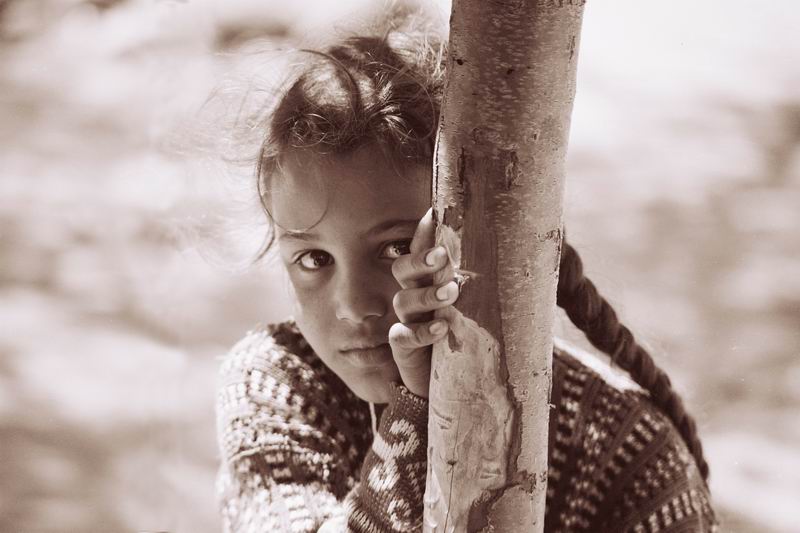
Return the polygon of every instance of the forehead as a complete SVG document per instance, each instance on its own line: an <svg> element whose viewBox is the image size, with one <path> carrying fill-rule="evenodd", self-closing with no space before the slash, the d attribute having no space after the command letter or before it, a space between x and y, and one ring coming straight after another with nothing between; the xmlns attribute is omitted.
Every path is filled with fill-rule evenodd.
<svg viewBox="0 0 800 533"><path fill-rule="evenodd" d="M364 147L349 155L325 157L299 151L289 154L282 162L281 168L272 179L268 189L271 212L279 234L286 230L303 231L313 227L315 231L371 227L385 220L421 218L430 205L431 183L431 168L413 162L402 166L391 162L377 147Z"/></svg>

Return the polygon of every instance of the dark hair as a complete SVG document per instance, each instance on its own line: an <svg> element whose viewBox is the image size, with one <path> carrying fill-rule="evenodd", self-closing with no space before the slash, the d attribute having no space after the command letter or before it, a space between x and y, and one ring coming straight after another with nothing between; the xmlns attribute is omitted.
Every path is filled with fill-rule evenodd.
<svg viewBox="0 0 800 533"><path fill-rule="evenodd" d="M376 36L353 36L323 51L303 50L298 51L307 55L304 69L288 87L273 110L265 139L261 147L256 166L257 187L262 206L273 224L269 209L269 183L287 152L295 150L306 150L321 155L346 155L366 145L374 145L392 161L403 167L410 162L430 164L432 160L444 78L444 44L429 32L409 30L391 30ZM263 257L275 241L274 227L270 227L266 242L258 256Z"/></svg>
<svg viewBox="0 0 800 533"><path fill-rule="evenodd" d="M437 126L444 78L444 43L423 32L390 31L378 36L351 37L323 52L304 51L312 56L310 63L290 86L275 108L257 165L258 190L268 216L267 183L279 165L282 156L291 150L311 150L319 154L343 155L368 144L376 144L396 161L432 163L434 135ZM582 262L576 251L563 240L556 302L593 345L610 356L612 362L627 371L636 382L649 392L653 402L672 420L691 451L704 478L708 477L709 469L703 455L695 424L664 372L656 366L651 356L637 344L628 328L618 322L615 310L599 295L593 283L584 276ZM274 228L261 254L265 253L274 242Z"/></svg>

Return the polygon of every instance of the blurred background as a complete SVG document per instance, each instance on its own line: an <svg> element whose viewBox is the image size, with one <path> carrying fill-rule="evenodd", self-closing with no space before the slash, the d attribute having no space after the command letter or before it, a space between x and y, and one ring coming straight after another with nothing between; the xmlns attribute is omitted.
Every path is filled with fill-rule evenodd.
<svg viewBox="0 0 800 533"><path fill-rule="evenodd" d="M237 63L253 37L281 46L367 22L387 7L383 2L228 0L0 0L0 532L220 531L213 490L217 456L213 413L215 374L220 357L246 330L292 313L283 277L273 261L247 267L246 259L264 232L256 209L247 201L249 172L210 153L194 154L194 123L208 95ZM583 255L589 273L626 322L668 371L698 420L712 472L711 488L727 532L800 532L800 222L800 3L789 0L761 3L741 0L673 1L593 0L586 7L568 163L566 219L570 240ZM425 8L443 25L450 13L447 1L395 3ZM577 343L582 339L564 320L558 332Z"/></svg>

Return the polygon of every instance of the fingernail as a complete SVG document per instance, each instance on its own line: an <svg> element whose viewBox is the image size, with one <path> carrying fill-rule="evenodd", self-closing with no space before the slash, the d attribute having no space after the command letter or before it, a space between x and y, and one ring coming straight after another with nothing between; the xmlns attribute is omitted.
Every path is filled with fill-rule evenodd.
<svg viewBox="0 0 800 533"><path fill-rule="evenodd" d="M452 291L457 290L456 287L455 282L451 281L445 285L437 289L435 294L437 298L441 301L445 301L449 299Z"/></svg>
<svg viewBox="0 0 800 533"><path fill-rule="evenodd" d="M443 334L448 328L446 321L437 321L431 324L429 329L432 334L437 335Z"/></svg>
<svg viewBox="0 0 800 533"><path fill-rule="evenodd" d="M444 249L440 247L435 247L426 255L425 259L425 263L429 266L434 266L437 262L444 254Z"/></svg>

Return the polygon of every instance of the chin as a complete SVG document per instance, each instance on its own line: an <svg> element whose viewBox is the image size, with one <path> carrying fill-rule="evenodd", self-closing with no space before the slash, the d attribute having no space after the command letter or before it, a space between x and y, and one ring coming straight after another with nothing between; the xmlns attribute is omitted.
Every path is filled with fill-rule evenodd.
<svg viewBox="0 0 800 533"><path fill-rule="evenodd" d="M373 403L378 404L384 404L389 403L390 395L390 391L387 383L385 387L381 389L376 388L366 391L366 394L362 395L357 394L362 400Z"/></svg>
<svg viewBox="0 0 800 533"><path fill-rule="evenodd" d="M390 381L400 382L399 373L395 367L386 371L382 371L377 374L371 374L367 376L363 376L353 377L347 384L350 389L361 399L368 402L381 404L389 402L391 394L389 385ZM358 383L353 383L354 379Z"/></svg>

